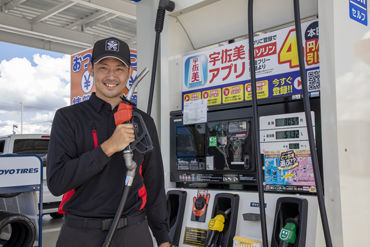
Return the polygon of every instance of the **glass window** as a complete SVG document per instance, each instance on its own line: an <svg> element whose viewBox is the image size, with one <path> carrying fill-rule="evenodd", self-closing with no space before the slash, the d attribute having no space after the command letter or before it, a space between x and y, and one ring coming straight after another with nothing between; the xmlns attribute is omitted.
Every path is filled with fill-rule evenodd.
<svg viewBox="0 0 370 247"><path fill-rule="evenodd" d="M5 144L5 140L1 140L3 141L0 141L0 153L3 153L4 151Z"/></svg>
<svg viewBox="0 0 370 247"><path fill-rule="evenodd" d="M48 150L48 146L49 140L47 139L18 139L14 141L14 144L13 153L22 154L46 154Z"/></svg>

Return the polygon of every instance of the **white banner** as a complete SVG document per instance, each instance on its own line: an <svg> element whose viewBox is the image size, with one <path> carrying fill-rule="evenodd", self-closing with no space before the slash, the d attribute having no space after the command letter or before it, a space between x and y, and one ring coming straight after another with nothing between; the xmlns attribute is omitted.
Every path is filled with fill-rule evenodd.
<svg viewBox="0 0 370 247"><path fill-rule="evenodd" d="M0 187L5 187L24 186L40 184L41 170L41 165L42 165L41 161L38 157L34 156L16 156L8 157L0 156Z"/></svg>

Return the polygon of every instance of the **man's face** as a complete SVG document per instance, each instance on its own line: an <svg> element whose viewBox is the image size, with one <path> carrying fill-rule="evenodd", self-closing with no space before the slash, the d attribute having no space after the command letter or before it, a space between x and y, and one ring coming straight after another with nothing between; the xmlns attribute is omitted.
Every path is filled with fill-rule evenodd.
<svg viewBox="0 0 370 247"><path fill-rule="evenodd" d="M93 74L96 90L96 95L100 98L108 102L119 99L122 95L125 88L127 82L132 73L132 69L128 67L120 61L114 58L105 58L100 61L92 66L91 62L89 65L89 71L92 76Z"/></svg>

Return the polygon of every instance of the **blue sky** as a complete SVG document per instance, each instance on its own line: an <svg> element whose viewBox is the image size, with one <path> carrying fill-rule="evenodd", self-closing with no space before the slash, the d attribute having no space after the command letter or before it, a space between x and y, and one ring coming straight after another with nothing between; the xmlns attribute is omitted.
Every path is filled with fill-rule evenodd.
<svg viewBox="0 0 370 247"><path fill-rule="evenodd" d="M31 62L32 66L36 65L32 59L34 54L48 55L55 58L60 58L64 56L64 54L55 52L28 47L13 44L0 41L0 61L5 60L10 60L15 57L20 57L20 58L24 57Z"/></svg>
<svg viewBox="0 0 370 247"><path fill-rule="evenodd" d="M13 125L17 125L16 132L20 134L21 128L21 101L24 106L23 133L42 133L49 134L53 117L56 110L69 104L70 92L70 56L64 54L38 49L21 46L4 42L0 42L0 136L11 134L13 130Z"/></svg>

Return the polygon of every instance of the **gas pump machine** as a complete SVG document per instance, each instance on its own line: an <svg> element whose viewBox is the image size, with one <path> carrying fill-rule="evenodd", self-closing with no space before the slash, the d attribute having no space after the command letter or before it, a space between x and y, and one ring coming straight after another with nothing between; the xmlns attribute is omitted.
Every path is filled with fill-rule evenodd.
<svg viewBox="0 0 370 247"><path fill-rule="evenodd" d="M330 140L323 138L328 128L322 118L330 116L330 105L323 104L323 99L329 100L330 83L321 78L331 78L326 64L322 65L320 58L329 51L327 33L321 42L322 33L328 32L330 21L321 18L325 2L317 0L300 2L300 22L305 72L305 78L301 75L293 5L293 1L255 0L254 13L248 12L248 0L196 0L192 1L175 1L175 11L168 14L161 39L160 111L162 152L165 165L171 241L173 246L322 246L329 245L321 227L323 217L319 209L318 197L322 191L316 180L307 126L312 125L319 171L324 182L324 192L333 246L342 246L340 207L338 184L330 179L330 171L337 175L338 165L330 161L329 156L337 154L326 154L324 147L331 145ZM302 80L306 79L312 124L306 121ZM251 42L247 39L253 37L254 70L250 65ZM254 19L254 36L248 35L248 20Z"/></svg>

